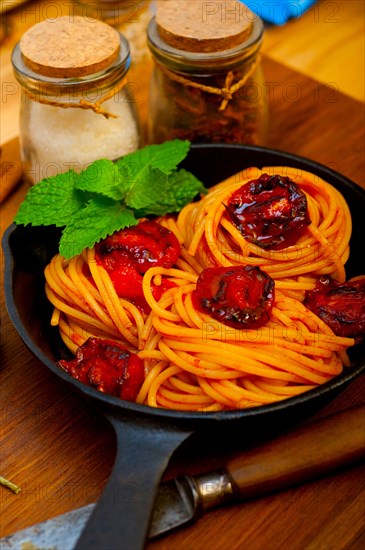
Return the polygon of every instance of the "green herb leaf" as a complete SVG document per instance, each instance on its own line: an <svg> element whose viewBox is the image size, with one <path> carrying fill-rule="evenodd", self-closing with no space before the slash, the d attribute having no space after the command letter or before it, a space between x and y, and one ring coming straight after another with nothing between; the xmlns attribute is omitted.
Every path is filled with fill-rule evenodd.
<svg viewBox="0 0 365 550"><path fill-rule="evenodd" d="M172 140L159 145L151 145L127 155L115 162L106 159L102 159L94 162L85 170L81 173L76 183L77 189L100 194L116 200L123 200L128 193L135 187L142 193L154 185L153 174L159 179L160 171L164 174L171 174L186 156L190 147L190 141ZM156 170L151 172L151 168Z"/></svg>
<svg viewBox="0 0 365 550"><path fill-rule="evenodd" d="M15 218L16 224L33 225L54 225L61 227L70 223L85 205L89 197L74 188L78 176L73 170L43 180L29 189L26 198L21 205Z"/></svg>
<svg viewBox="0 0 365 550"><path fill-rule="evenodd" d="M136 210L138 217L153 215L162 215L179 211L184 205L193 200L196 195L205 190L201 182L192 174L184 170L172 173L168 176L160 171L150 167L146 173L146 181L140 181L133 186L125 196L125 201L126 205ZM146 182L153 182L153 184L146 185Z"/></svg>
<svg viewBox="0 0 365 550"><path fill-rule="evenodd" d="M118 171L118 182L114 190L115 194L113 198L121 200L131 193L139 193L143 194L155 186L161 178L161 173L165 175L170 175L176 168L179 163L184 159L188 152L190 147L190 142L179 140L172 140L159 145L151 145L128 155L116 161L116 167ZM166 209L164 213L175 211Z"/></svg>
<svg viewBox="0 0 365 550"><path fill-rule="evenodd" d="M67 225L61 237L59 250L61 255L68 259L80 253L86 248L94 246L95 243L118 230L135 225L139 222L132 211L126 208L124 204L116 202L108 198L102 197L98 197L91 200L75 220Z"/></svg>
<svg viewBox="0 0 365 550"><path fill-rule="evenodd" d="M157 145L150 145L125 156L115 162L118 168L128 166L130 172L130 176L137 178L139 173L147 166L158 169L169 175L186 156L190 148L190 141L176 139Z"/></svg>
<svg viewBox="0 0 365 550"><path fill-rule="evenodd" d="M118 181L119 177L118 173L118 169L115 163L107 159L103 159L95 161L84 170L75 181L75 185L78 190L101 194L115 200L119 200L122 198L118 190Z"/></svg>

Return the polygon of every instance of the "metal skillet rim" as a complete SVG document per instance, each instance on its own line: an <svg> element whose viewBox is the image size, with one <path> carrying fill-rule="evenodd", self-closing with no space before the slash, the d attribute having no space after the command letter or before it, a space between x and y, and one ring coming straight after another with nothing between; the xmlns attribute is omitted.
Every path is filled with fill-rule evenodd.
<svg viewBox="0 0 365 550"><path fill-rule="evenodd" d="M105 394L74 379L59 367L43 351L23 329L23 324L15 304L12 289L13 257L10 245L10 236L17 226L12 223L3 234L3 245L5 260L4 286L6 306L11 320L22 340L34 356L71 387L75 388L89 400L103 406L105 410L111 409L115 412L135 413L140 416L146 416L157 421L173 421L200 424L263 417L267 415L290 411L296 407L314 401L318 398L325 398L326 394L334 392L341 387L345 386L365 372L365 359L357 360L352 366L327 382L307 392L270 404L250 408L203 412L185 411L156 408L125 401L113 396ZM191 149L195 150L204 149L209 145L209 149L236 149L240 151L278 154L282 159L307 164L308 168L316 169L340 180L360 196L365 191L357 185L353 181L334 170L307 158L271 148L234 144L194 144Z"/></svg>

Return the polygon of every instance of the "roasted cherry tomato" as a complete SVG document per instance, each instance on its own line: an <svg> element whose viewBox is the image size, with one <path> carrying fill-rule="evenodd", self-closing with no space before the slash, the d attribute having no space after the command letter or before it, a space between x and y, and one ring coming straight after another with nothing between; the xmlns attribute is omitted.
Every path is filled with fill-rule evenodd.
<svg viewBox="0 0 365 550"><path fill-rule="evenodd" d="M336 335L355 338L360 338L365 336L365 277L342 283L337 282L328 278L322 278L317 284L316 288L306 294L305 305L326 323L333 331Z"/></svg>
<svg viewBox="0 0 365 550"><path fill-rule="evenodd" d="M106 238L96 245L96 251L98 259L107 270L111 271L121 266L134 268L139 274L143 274L151 267L160 266L168 268L172 266L178 259L180 251L180 246L178 241L174 234L166 228L153 221L144 221L135 226L121 230Z"/></svg>
<svg viewBox="0 0 365 550"><path fill-rule="evenodd" d="M107 271L119 296L134 303L140 310L147 314L151 311L144 297L142 286L143 275L150 267L159 266L170 268L177 260L180 253L180 246L178 240L172 232L153 221L144 221L133 227L121 230L106 238L96 245L96 259ZM163 281L160 287L152 285L152 292L157 300L167 288Z"/></svg>
<svg viewBox="0 0 365 550"><path fill-rule="evenodd" d="M135 305L142 311L148 315L150 308L144 296L142 284L143 280L143 276L141 275L132 267L125 266L121 265L122 266L115 266L115 269L109 271L109 275L118 296L133 303Z"/></svg>
<svg viewBox="0 0 365 550"><path fill-rule="evenodd" d="M198 279L196 289L193 293L193 304L197 310L207 313L224 324L237 329L257 328L266 323L269 319L274 299L274 281L258 267L252 266L239 266L237 267L229 267L207 268L203 270Z"/></svg>
<svg viewBox="0 0 365 550"><path fill-rule="evenodd" d="M143 363L136 354L130 352L118 343L113 341L95 338L89 338L83 345L79 347L76 353L76 358L70 361L60 360L59 364L63 369L76 379L105 393L130 401L135 401L141 386L144 380L144 374Z"/></svg>
<svg viewBox="0 0 365 550"><path fill-rule="evenodd" d="M295 244L298 239L311 222L308 213L306 196L296 183L285 176L262 174L258 179L249 181L233 193L226 206L226 214L247 240L265 249L280 249Z"/></svg>
<svg viewBox="0 0 365 550"><path fill-rule="evenodd" d="M135 305L142 311L147 314L150 312L150 308L144 296L142 284L143 280L143 276L138 273L133 267L128 267L122 266L109 272L113 285L118 295L119 296L131 302ZM176 285L168 280L162 279L161 285L151 284L152 294L157 301L161 298L163 293Z"/></svg>

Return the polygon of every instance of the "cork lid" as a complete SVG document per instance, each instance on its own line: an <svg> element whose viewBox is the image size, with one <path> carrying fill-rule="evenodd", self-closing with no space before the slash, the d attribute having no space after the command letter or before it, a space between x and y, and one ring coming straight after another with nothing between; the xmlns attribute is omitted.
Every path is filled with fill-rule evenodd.
<svg viewBox="0 0 365 550"><path fill-rule="evenodd" d="M24 62L33 71L44 76L57 78L80 77L90 75L106 68L117 59L120 47L120 37L117 31L101 21L79 16L69 17L65 16L57 19L43 21L30 28L23 36L20 41L20 48Z"/></svg>
<svg viewBox="0 0 365 550"><path fill-rule="evenodd" d="M185 2L182 10L181 0L165 0L157 3L156 20L159 36L172 47L187 51L206 53L235 48L247 40L251 33L255 16L247 7L238 0L229 0L217 2L208 2L204 0L197 0Z"/></svg>

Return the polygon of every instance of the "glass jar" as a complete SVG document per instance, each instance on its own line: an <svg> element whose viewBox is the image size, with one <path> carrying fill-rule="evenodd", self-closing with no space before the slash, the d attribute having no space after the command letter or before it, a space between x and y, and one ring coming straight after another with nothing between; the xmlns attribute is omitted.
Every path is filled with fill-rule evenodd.
<svg viewBox="0 0 365 550"><path fill-rule="evenodd" d="M12 62L15 75L22 88L22 96L20 118L20 137L21 157L25 167L25 177L31 183L36 183L40 180L72 169L79 172L95 160L103 158L114 160L141 147L141 136L139 122L135 110L133 98L129 97L125 85L130 62L129 46L127 40L115 30L99 21L82 21L78 18L61 17L57 20L40 22L29 30L15 47L12 54ZM99 50L96 55L95 48L100 50L99 43L104 44L107 36L115 40L115 51L110 47L110 39L105 48L105 57ZM61 43L62 27L64 36L69 34L80 45L81 54L74 43ZM37 59L37 52L44 48L44 42L50 50L45 52L45 64ZM63 60L71 51L71 61L60 68L59 59ZM92 36L93 45L86 39L89 32ZM52 33L47 41L47 32Z"/></svg>
<svg viewBox="0 0 365 550"><path fill-rule="evenodd" d="M219 142L249 144L264 144L267 135L268 117L266 91L259 55L263 34L263 21L255 15L253 19L250 35L241 43L233 48L207 52L189 51L170 45L160 31L155 18L150 22L148 29L148 41L155 63L150 87L148 130L147 139L149 143L158 143L175 138L188 139L193 142L203 142L208 143Z"/></svg>
<svg viewBox="0 0 365 550"><path fill-rule="evenodd" d="M154 2L148 0L77 0L75 4L75 13L87 18L92 17L103 21L117 30L125 36L129 43L131 55L131 64L128 76L129 95L134 98L137 108L140 112L141 119L145 120L147 116L146 109L148 91L152 66L150 50L147 45L147 27L153 15L154 7Z"/></svg>
<svg viewBox="0 0 365 550"><path fill-rule="evenodd" d="M152 5L150 0L76 0L75 14L88 18L99 19L116 29L124 35L128 41L130 46L132 64L143 62L150 54L147 45L146 34L148 25L152 15Z"/></svg>

